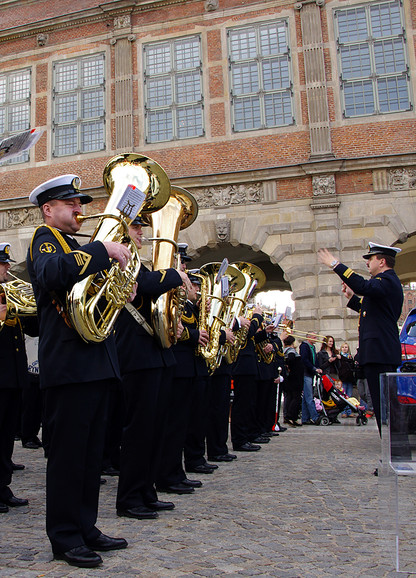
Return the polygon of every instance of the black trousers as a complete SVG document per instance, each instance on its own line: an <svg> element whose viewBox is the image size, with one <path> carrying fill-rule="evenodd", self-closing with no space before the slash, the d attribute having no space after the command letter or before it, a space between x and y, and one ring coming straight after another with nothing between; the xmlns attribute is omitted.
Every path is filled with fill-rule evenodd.
<svg viewBox="0 0 416 578"><path fill-rule="evenodd" d="M389 364L365 364L363 367L364 374L367 380L372 400L373 407L376 418L378 429L381 436L381 411L380 388L380 375L383 373L396 372L398 366Z"/></svg>
<svg viewBox="0 0 416 578"><path fill-rule="evenodd" d="M21 389L15 388L2 388L0 391L0 502L9 499L13 494L9 487L12 480L12 457L14 445L14 439L18 420L21 395Z"/></svg>
<svg viewBox="0 0 416 578"><path fill-rule="evenodd" d="M32 440L38 436L42 419L42 395L39 383L39 374L28 374L28 385L22 389L21 429L21 437L22 443Z"/></svg>
<svg viewBox="0 0 416 578"><path fill-rule="evenodd" d="M157 500L157 494L154 485L156 472L155 466L157 447L156 437L160 435L160 424L158 420L158 402L163 374L163 368L152 368L130 373L123 376L122 382L125 404L125 419L121 443L120 460L120 471L117 498L117 509L127 509L145 505Z"/></svg>
<svg viewBox="0 0 416 578"><path fill-rule="evenodd" d="M207 431L207 448L208 458L216 456L228 454L228 448L227 443L229 428L230 408L231 376L228 374L221 374L217 375L215 374L210 378L209 393L209 405Z"/></svg>
<svg viewBox="0 0 416 578"><path fill-rule="evenodd" d="M169 414L167 418L168 424L164 438L157 478L157 486L162 488L176 484L185 479L186 475L183 468L182 457L189 421L191 408L193 377L175 377L172 381L172 385L169 398Z"/></svg>
<svg viewBox="0 0 416 578"><path fill-rule="evenodd" d="M254 375L237 375L233 377L234 385L234 395L231 413L231 437L234 450L235 449L259 435L256 416L257 392L256 382Z"/></svg>
<svg viewBox="0 0 416 578"><path fill-rule="evenodd" d="M184 454L185 468L192 468L205 463L205 441L207 429L208 417L208 400L209 376L199 376L194 379L192 391L192 400L190 412L188 428L185 441L184 450Z"/></svg>
<svg viewBox="0 0 416 578"><path fill-rule="evenodd" d="M46 528L54 553L64 552L97 538L101 533L95 526L97 515L100 484L100 479L108 405L109 380L71 384L44 389L45 407L44 419L47 425L48 435L48 455L46 485Z"/></svg>

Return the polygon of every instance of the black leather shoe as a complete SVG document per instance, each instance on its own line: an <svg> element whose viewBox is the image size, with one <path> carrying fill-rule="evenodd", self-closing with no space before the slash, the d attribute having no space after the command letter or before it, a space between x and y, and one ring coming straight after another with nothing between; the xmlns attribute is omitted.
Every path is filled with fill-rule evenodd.
<svg viewBox="0 0 416 578"><path fill-rule="evenodd" d="M237 455L229 453L225 454L229 457L231 457L232 461L233 460L237 459Z"/></svg>
<svg viewBox="0 0 416 578"><path fill-rule="evenodd" d="M218 465L209 463L210 462L205 462L205 466L215 470L218 469Z"/></svg>
<svg viewBox="0 0 416 578"><path fill-rule="evenodd" d="M27 441L29 442L22 443L22 447L28 449L38 449L42 446L32 441Z"/></svg>
<svg viewBox="0 0 416 578"><path fill-rule="evenodd" d="M0 513L7 513L9 510L8 506L6 504L2 503L0 503Z"/></svg>
<svg viewBox="0 0 416 578"><path fill-rule="evenodd" d="M212 474L215 468L211 467L206 464L202 464L191 468L186 468L186 472L189 472L203 474Z"/></svg>
<svg viewBox="0 0 416 578"><path fill-rule="evenodd" d="M211 456L209 458L210 461L225 462L229 462L233 461L233 458L230 456L226 454L223 455Z"/></svg>
<svg viewBox="0 0 416 578"><path fill-rule="evenodd" d="M99 535L95 540L86 543L87 547L97 551L107 551L123 549L127 547L128 543L124 538L116 538L110 537L104 534Z"/></svg>
<svg viewBox="0 0 416 578"><path fill-rule="evenodd" d="M70 565L75 566L83 568L89 568L99 566L102 562L102 558L97 554L89 548L85 546L80 546L72 549L66 552L62 553L55 553L54 558L58 560L62 560L66 561Z"/></svg>
<svg viewBox="0 0 416 578"><path fill-rule="evenodd" d="M15 464L13 461L12 463L12 467L13 471L22 470L26 469L25 468L25 465L21 464Z"/></svg>
<svg viewBox="0 0 416 578"><path fill-rule="evenodd" d="M175 508L175 504L173 502L165 501L161 501L157 500L157 501L150 503L147 504L147 507L152 510L157 511L172 510Z"/></svg>
<svg viewBox="0 0 416 578"><path fill-rule="evenodd" d="M101 474L105 476L119 476L120 471L110 465L109 467L102 470Z"/></svg>
<svg viewBox="0 0 416 578"><path fill-rule="evenodd" d="M138 519L156 519L158 516L157 512L145 506L139 506L131 508L125 510L117 509L117 515L122 517L126 517Z"/></svg>
<svg viewBox="0 0 416 578"><path fill-rule="evenodd" d="M3 500L6 505L10 507L18 507L25 506L29 503L27 499L21 499L14 496L11 496L10 498Z"/></svg>
<svg viewBox="0 0 416 578"><path fill-rule="evenodd" d="M253 443L258 444L263 444L268 443L270 442L270 438L261 436L259 436L252 440Z"/></svg>
<svg viewBox="0 0 416 578"><path fill-rule="evenodd" d="M261 449L261 446L259 445L254 444L250 442L247 442L238 447L234 447L234 450L237 451L248 451L252 452L253 451L257 451Z"/></svg>
<svg viewBox="0 0 416 578"><path fill-rule="evenodd" d="M197 480L191 480L187 478L181 481L181 484L186 485L184 486L195 488L199 488L203 485L201 481Z"/></svg>
<svg viewBox="0 0 416 578"><path fill-rule="evenodd" d="M100 485L103 485L107 483L107 480L106 479L101 477L100 480Z"/></svg>
<svg viewBox="0 0 416 578"><path fill-rule="evenodd" d="M179 483L164 487L157 487L158 491L169 493L174 493L179 495L184 494L189 494L194 493L194 487L191 487L181 482L179 482Z"/></svg>

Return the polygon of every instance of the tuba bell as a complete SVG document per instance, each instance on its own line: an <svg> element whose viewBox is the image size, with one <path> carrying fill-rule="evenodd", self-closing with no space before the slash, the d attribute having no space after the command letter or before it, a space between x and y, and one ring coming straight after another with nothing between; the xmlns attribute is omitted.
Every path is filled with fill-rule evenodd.
<svg viewBox="0 0 416 578"><path fill-rule="evenodd" d="M180 269L180 259L177 242L180 231L191 225L197 217L198 211L198 205L192 194L185 189L172 185L169 199L162 209L149 214L141 212L142 219L152 227L152 235L150 239L153 243L152 263L154 271L170 268ZM168 348L176 342L177 329L187 297L186 292L181 286L162 294L152 305L152 323L155 335L163 348Z"/></svg>
<svg viewBox="0 0 416 578"><path fill-rule="evenodd" d="M8 274L12 279L4 283L0 284L0 298L4 296L6 307L6 317L4 321L0 321L0 331L8 320L12 320L18 317L31 316L35 316L37 313L37 308L32 286L31 284L15 276L9 270Z"/></svg>
<svg viewBox="0 0 416 578"><path fill-rule="evenodd" d="M105 340L111 332L118 315L130 296L140 268L140 258L136 245L129 237L128 227L140 211L148 213L159 210L167 203L170 193L170 182L164 170L153 160L146 156L133 153L128 153L114 156L105 166L103 176L104 186L110 198L103 214L77 217L79 221L94 218L100 219L89 242L98 241L105 242L110 241L124 243L132 253L125 270L122 270L118 262L113 263L109 270L92 275L75 284L67 297L67 308L71 324L86 342L99 342Z"/></svg>

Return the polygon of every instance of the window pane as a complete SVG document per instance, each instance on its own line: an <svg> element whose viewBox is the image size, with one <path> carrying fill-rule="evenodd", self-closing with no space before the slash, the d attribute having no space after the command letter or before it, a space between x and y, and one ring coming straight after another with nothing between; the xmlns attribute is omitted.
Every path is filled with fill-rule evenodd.
<svg viewBox="0 0 416 578"><path fill-rule="evenodd" d="M263 77L264 90L273 90L286 88L290 85L289 68L289 62L287 58L276 59L263 61L262 67Z"/></svg>
<svg viewBox="0 0 416 578"><path fill-rule="evenodd" d="M56 73L56 91L60 92L77 88L78 67L76 62L71 62L69 63L61 64L57 66Z"/></svg>
<svg viewBox="0 0 416 578"><path fill-rule="evenodd" d="M368 114L373 114L375 110L373 88L371 81L357 81L359 82L345 83L344 86L345 110L346 116L352 116Z"/></svg>
<svg viewBox="0 0 416 578"><path fill-rule="evenodd" d="M146 47L146 71L147 75L161 74L171 71L170 44L157 44L159 45L150 46Z"/></svg>
<svg viewBox="0 0 416 578"><path fill-rule="evenodd" d="M340 42L350 42L364 40L368 37L367 25L365 9L363 6L359 8L351 9L337 12L339 39Z"/></svg>
<svg viewBox="0 0 416 578"><path fill-rule="evenodd" d="M233 90L236 95L246 94L256 92L259 90L259 84L257 64L256 62L248 62L238 65L234 65L232 69Z"/></svg>
<svg viewBox="0 0 416 578"><path fill-rule="evenodd" d="M370 7L372 34L375 38L378 38L387 36L400 35L402 32L401 18L399 4L390 2L388 3L375 5Z"/></svg>
<svg viewBox="0 0 416 578"><path fill-rule="evenodd" d="M286 27L283 25L268 25L260 28L259 34L260 40L260 53L264 56L268 56L280 53L285 53L287 50Z"/></svg>
<svg viewBox="0 0 416 578"><path fill-rule="evenodd" d="M232 31L230 34L230 56L232 61L241 60L255 57L257 52L256 45L256 34L254 29L250 28L250 29Z"/></svg>
<svg viewBox="0 0 416 578"><path fill-rule="evenodd" d="M103 84L104 78L104 61L102 57L98 59L89 59L81 62L81 85L85 87Z"/></svg>
<svg viewBox="0 0 416 578"><path fill-rule="evenodd" d="M102 89L91 91L86 91L82 93L81 98L81 118L92 118L102 116L104 113L104 93Z"/></svg>
<svg viewBox="0 0 416 578"><path fill-rule="evenodd" d="M4 76L2 77L0 77L0 104L5 102L6 100L6 77Z"/></svg>
<svg viewBox="0 0 416 578"><path fill-rule="evenodd" d="M102 120L97 122L87 123L83 123L81 126L81 152L87 152L99 150L103 149L104 135L104 124Z"/></svg>
<svg viewBox="0 0 416 578"><path fill-rule="evenodd" d="M187 138L199 136L202 134L201 128L202 126L202 111L201 106L192 106L190 107L184 107L178 108L177 113L178 135L179 138Z"/></svg>
<svg viewBox="0 0 416 578"><path fill-rule="evenodd" d="M350 45L341 47L340 53L341 57L342 71L343 78L348 79L356 78L371 75L371 69L370 52L368 44L358 44L356 45Z"/></svg>
<svg viewBox="0 0 416 578"><path fill-rule="evenodd" d="M163 111L148 112L148 138L149 142L153 142L169 140L173 139L172 114L172 110L165 110Z"/></svg>
<svg viewBox="0 0 416 578"><path fill-rule="evenodd" d="M58 155L68 155L77 153L77 130L76 126L66 126L62 127L56 127L55 137L56 141L55 146L55 153Z"/></svg>
<svg viewBox="0 0 416 578"><path fill-rule="evenodd" d="M389 112L403 110L409 110L410 106L407 83L407 79L402 77L390 77L392 78L379 79L377 83L378 87L379 103L381 112Z"/></svg>
<svg viewBox="0 0 416 578"><path fill-rule="evenodd" d="M0 108L0 134L4 133L5 131L6 113L4 108Z"/></svg>
<svg viewBox="0 0 416 578"><path fill-rule="evenodd" d="M25 104L16 105L9 107L9 128L8 130L13 132L18 131L26 130L30 128L29 123L29 103L23 103Z"/></svg>
<svg viewBox="0 0 416 578"><path fill-rule="evenodd" d="M68 95L57 96L56 99L55 118L55 122L58 123L69 122L77 120L77 94L66 94Z"/></svg>
<svg viewBox="0 0 416 578"><path fill-rule="evenodd" d="M30 74L26 71L25 72L11 75L10 79L9 88L10 100L13 101L17 100L21 100L29 98L30 92Z"/></svg>
<svg viewBox="0 0 416 578"><path fill-rule="evenodd" d="M245 130L257 128L260 128L261 124L260 103L259 97L249 97L251 98L237 99L234 100L234 112L235 126L236 130Z"/></svg>
<svg viewBox="0 0 416 578"><path fill-rule="evenodd" d="M192 73L182 74L178 74L176 77L176 94L178 103L194 102L201 99L200 78L199 71L196 71Z"/></svg>
<svg viewBox="0 0 416 578"><path fill-rule="evenodd" d="M291 102L291 95L287 92L282 92L278 93L265 95L265 114L266 126L276 126L288 124L293 122Z"/></svg>
<svg viewBox="0 0 416 578"><path fill-rule="evenodd" d="M387 40L374 43L374 51L376 70L377 74L398 73L403 72L407 69L405 60L403 40L401 39L394 40Z"/></svg>
<svg viewBox="0 0 416 578"><path fill-rule="evenodd" d="M188 40L182 40L175 43L175 68L178 70L193 68L200 66L200 56L199 41L196 39L190 39Z"/></svg>
<svg viewBox="0 0 416 578"><path fill-rule="evenodd" d="M147 104L152 107L168 106L172 104L172 89L171 80L169 76L164 78L150 79L147 82Z"/></svg>

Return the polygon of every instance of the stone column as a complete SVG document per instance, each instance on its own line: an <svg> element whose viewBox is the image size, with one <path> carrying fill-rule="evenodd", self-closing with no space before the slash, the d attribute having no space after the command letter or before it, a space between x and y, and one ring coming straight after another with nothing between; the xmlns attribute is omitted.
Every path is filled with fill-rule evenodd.
<svg viewBox="0 0 416 578"><path fill-rule="evenodd" d="M332 151L327 90L324 56L324 46L322 34L322 28L320 6L324 4L324 0L316 0L316 2L300 2L294 5L300 12L306 89L308 109L310 139L311 149L311 159L333 157Z"/></svg>
<svg viewBox="0 0 416 578"><path fill-rule="evenodd" d="M114 35L110 42L114 47L114 66L115 78L114 82L115 106L115 149L133 150L134 145L133 128L133 75L132 52L132 44L136 37L131 32L130 15L125 15L114 19Z"/></svg>

